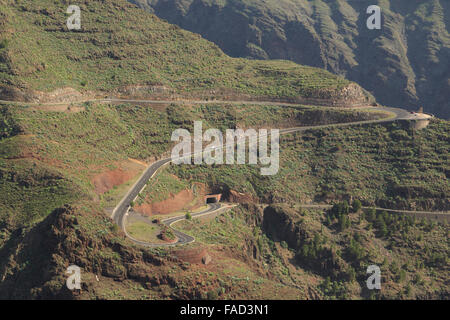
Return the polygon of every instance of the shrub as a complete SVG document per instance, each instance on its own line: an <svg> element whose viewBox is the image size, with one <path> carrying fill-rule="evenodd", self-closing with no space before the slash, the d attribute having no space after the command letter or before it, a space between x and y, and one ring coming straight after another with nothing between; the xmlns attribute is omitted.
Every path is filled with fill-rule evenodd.
<svg viewBox="0 0 450 320"><path fill-rule="evenodd" d="M350 241L349 247L346 250L346 255L349 260L353 262L357 262L361 261L364 257L365 256L365 252L362 246L356 241L352 238Z"/></svg>
<svg viewBox="0 0 450 320"><path fill-rule="evenodd" d="M117 233L119 230L119 228L117 224L113 224L111 227L111 231L114 233Z"/></svg>
<svg viewBox="0 0 450 320"><path fill-rule="evenodd" d="M331 217L338 218L340 215L347 214L350 212L350 208L348 203L347 201L343 201L333 205L333 206L329 213Z"/></svg>
<svg viewBox="0 0 450 320"><path fill-rule="evenodd" d="M351 224L350 220L348 216L342 214L338 217L339 231L344 231L345 229L349 228Z"/></svg>
<svg viewBox="0 0 450 320"><path fill-rule="evenodd" d="M2 39L0 42L0 49L4 49L7 48L8 44L8 40L6 39Z"/></svg>
<svg viewBox="0 0 450 320"><path fill-rule="evenodd" d="M207 292L207 299L210 300L216 300L218 299L218 295L216 291L215 290L211 290Z"/></svg>
<svg viewBox="0 0 450 320"><path fill-rule="evenodd" d="M353 201L352 206L352 211L355 212L355 213L360 211L362 207L361 201L357 199Z"/></svg>
<svg viewBox="0 0 450 320"><path fill-rule="evenodd" d="M325 295L335 299L346 299L347 297L346 290L347 292L344 282L338 281L332 281L328 276L319 286L320 289L324 294Z"/></svg>
<svg viewBox="0 0 450 320"><path fill-rule="evenodd" d="M366 216L367 221L372 222L374 222L376 219L376 210L374 208L370 208L367 212L367 218Z"/></svg>

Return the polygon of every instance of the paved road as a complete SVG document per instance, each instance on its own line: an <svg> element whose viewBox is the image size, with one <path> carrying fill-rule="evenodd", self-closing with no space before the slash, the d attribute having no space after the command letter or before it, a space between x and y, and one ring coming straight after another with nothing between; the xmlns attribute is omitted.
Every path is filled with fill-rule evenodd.
<svg viewBox="0 0 450 320"><path fill-rule="evenodd" d="M217 211L222 207L220 203L213 203L208 205L209 208L205 210L198 213L191 214L192 218L194 218L213 213ZM161 221L168 226L170 226L175 223L180 221L185 220L185 216L180 216L172 218L171 218Z"/></svg>
<svg viewBox="0 0 450 320"><path fill-rule="evenodd" d="M124 230L127 236L130 240L136 244L147 247L167 247L187 244L195 241L195 238L182 232L172 228L173 233L177 237L177 241L173 243L163 243L159 244L142 241L135 239L128 234L124 225L123 231ZM227 208L218 203L209 204L207 209L195 214L191 214L192 218L197 218L206 215L217 213L222 209L224 210ZM181 221L186 220L185 215L181 215L183 216L179 216L163 220L162 223L169 227L176 223ZM151 224L152 222L150 218L140 216L140 220L146 223ZM127 219L125 217L124 221Z"/></svg>
<svg viewBox="0 0 450 320"><path fill-rule="evenodd" d="M134 239L126 232L125 221L132 201L136 199L139 194L146 184L155 174L160 168L172 162L172 158L167 158L158 161L149 166L113 211L111 216L119 226L134 243L149 247L166 246L164 245L148 243ZM372 110L388 112L394 115L386 119L361 121L344 123L299 127L284 129L280 130L280 134L287 134L315 129L350 126L356 125L389 122L400 120L411 120L430 119L431 115L412 113L399 108L379 107L371 107ZM139 103L147 103L151 104L160 103L177 103L184 102L179 100L173 101L143 100L111 99L104 99L102 100L94 100L100 102ZM293 105L295 104L272 102L233 101L189 101L189 103L214 103L253 104L278 105ZM167 246L190 243L196 239L177 230L173 230L179 241L174 244L167 244ZM195 217L211 214L217 211L221 208L219 203L214 205L210 205L208 209L202 212L192 215ZM166 225L170 226L174 223L185 219L184 215L163 221ZM434 214L432 211L427 213ZM391 210L385 209L379 208L382 210Z"/></svg>
<svg viewBox="0 0 450 320"><path fill-rule="evenodd" d="M54 106L72 104L77 104L89 102L96 103L135 103L158 104L169 104L173 103L182 104L230 104L241 105L245 104L262 105L287 106L299 107L300 106L304 107L304 104L276 102L272 101L258 101L238 100L234 101L212 100L151 100L107 98L103 99L89 99L70 102L43 103L25 102L16 101L0 100L0 104L9 104L27 106ZM404 119L415 120L423 118L429 118L432 116L425 115L423 116L419 114L413 114L401 108L362 106L360 107L354 107L344 108L350 110L368 108L375 110L386 111L395 113L397 115L397 119ZM343 107L329 107L334 109Z"/></svg>
<svg viewBox="0 0 450 320"><path fill-rule="evenodd" d="M130 209L130 205L137 197L148 181L154 176L158 169L171 162L172 158L167 158L158 161L149 166L120 202L114 210L111 216L132 241L141 245L150 246L158 246L133 239L126 233L125 222L127 214ZM355 125L389 122L400 120L421 120L433 118L425 114L411 113L405 110L399 108L379 107L369 107L373 110L393 113L393 117L377 120L372 120L333 124L299 127L284 129L280 130L280 134L286 134L304 131L314 129L341 127ZM108 98L106 99L94 99L78 101L73 103L95 102L102 103L136 103L159 104L182 103L199 104L218 104L216 103L237 104L272 105L297 106L302 106L301 104L266 101L201 101L179 100L145 100ZM44 105L54 106L61 105L67 105L69 102L53 103L31 103L12 101L6 101L0 100L0 104L31 105L41 106ZM182 244L194 241L193 238L174 229L174 232L180 240L176 243ZM204 211L193 216L195 217L202 215L211 214L220 209L213 205ZM185 218L183 217L169 219L169 226L174 223ZM420 212L427 214L434 214L434 212ZM347 108L350 109L361 109L362 107ZM394 211L389 209L381 209L383 210Z"/></svg>
<svg viewBox="0 0 450 320"><path fill-rule="evenodd" d="M161 168L171 162L172 158L167 158L155 162L147 168L138 180L130 189L113 211L111 217L125 233L130 240L139 245L150 247L165 246L158 244L152 244L134 239L126 232L126 218L129 211L131 203L135 200L146 184L156 173ZM304 106L300 104L265 101L217 101L219 100L207 101L175 100L147 100L125 99L107 98L105 99L93 99L74 102L48 103L30 103L0 100L0 104L11 104L29 106L39 106L46 105L50 106L65 105L73 103L95 102L100 103L135 103L158 104L166 104L175 103L182 104L186 103L193 104L234 104L273 105L296 106ZM394 115L392 117L378 120L372 120L333 124L299 127L284 129L280 130L280 134L287 134L315 129L350 126L355 125L389 122L400 120L425 120L433 117L425 114L412 113L400 108L380 107L370 107L370 110L388 112ZM194 238L179 231L173 230L178 239L177 243L168 245L186 244L195 241ZM192 215L195 217L212 214L221 209L221 204L215 204L209 206L208 210ZM181 216L162 221L169 226L185 218ZM383 209L379 209L394 212L406 212L399 210ZM419 212L425 214L437 214L434 212ZM353 107L347 109L360 109L365 107Z"/></svg>
<svg viewBox="0 0 450 320"><path fill-rule="evenodd" d="M154 176L158 169L171 162L171 158L167 158L155 162L146 169L135 184L131 188L112 212L111 218L117 223L119 227L123 229L125 228L124 219L126 214L130 208L131 203L135 200L148 181Z"/></svg>

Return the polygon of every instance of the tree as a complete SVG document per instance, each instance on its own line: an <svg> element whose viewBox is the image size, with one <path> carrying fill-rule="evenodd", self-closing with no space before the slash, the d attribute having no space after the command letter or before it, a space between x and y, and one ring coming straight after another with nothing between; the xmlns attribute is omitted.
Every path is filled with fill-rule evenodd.
<svg viewBox="0 0 450 320"><path fill-rule="evenodd" d="M192 220L192 216L190 212L187 212L185 217L187 221L188 220Z"/></svg>
<svg viewBox="0 0 450 320"><path fill-rule="evenodd" d="M329 226L331 226L332 225L332 221L330 215L327 215L326 225Z"/></svg>
<svg viewBox="0 0 450 320"><path fill-rule="evenodd" d="M367 220L370 222L374 222L376 219L376 210L374 208L370 208L367 213Z"/></svg>
<svg viewBox="0 0 450 320"><path fill-rule="evenodd" d="M388 231L386 223L384 217L383 219L383 215L379 215L377 219L376 220L376 225L375 225L378 230L381 237L385 237L388 235Z"/></svg>
<svg viewBox="0 0 450 320"><path fill-rule="evenodd" d="M0 42L0 49L4 49L8 47L8 40L6 39L2 39Z"/></svg>
<svg viewBox="0 0 450 320"><path fill-rule="evenodd" d="M216 291L215 290L211 290L207 292L207 299L210 300L216 300L218 299L218 295Z"/></svg>
<svg viewBox="0 0 450 320"><path fill-rule="evenodd" d="M339 229L341 231L342 231L350 227L351 223L350 224L350 220L347 215L342 214L338 217Z"/></svg>
<svg viewBox="0 0 450 320"><path fill-rule="evenodd" d="M405 270L401 269L397 274L396 281L400 283L405 281L406 277L406 274Z"/></svg>
<svg viewBox="0 0 450 320"><path fill-rule="evenodd" d="M333 206L329 212L329 215L333 218L337 218L341 215L347 215L350 211L350 207L347 201L343 201L333 205Z"/></svg>
<svg viewBox="0 0 450 320"><path fill-rule="evenodd" d="M360 200L356 199L355 199L352 204L352 211L356 213L360 211L362 207L362 204Z"/></svg>
<svg viewBox="0 0 450 320"><path fill-rule="evenodd" d="M349 268L347 272L348 281L350 281L351 282L356 280L356 272L354 268L350 266L349 267Z"/></svg>

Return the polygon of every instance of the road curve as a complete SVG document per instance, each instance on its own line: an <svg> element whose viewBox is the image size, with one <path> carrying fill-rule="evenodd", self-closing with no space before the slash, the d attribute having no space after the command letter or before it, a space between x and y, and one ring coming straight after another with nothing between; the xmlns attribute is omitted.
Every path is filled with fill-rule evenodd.
<svg viewBox="0 0 450 320"><path fill-rule="evenodd" d="M124 225L123 229L128 238L134 243L141 246L150 247L168 247L188 244L194 242L195 238L182 232L172 228L172 230L177 239L177 241L173 243L151 243L139 240L136 239L129 235ZM195 214L191 214L192 218L213 214L225 208L218 203L209 204L207 209ZM185 214L181 216L179 216L163 220L162 223L169 227L176 223L181 221L186 220ZM150 219L145 217L144 219L148 220L149 224L151 222ZM124 219L126 221L126 214Z"/></svg>
<svg viewBox="0 0 450 320"><path fill-rule="evenodd" d="M143 173L136 183L135 183L113 211L111 217L125 233L130 240L139 245L150 247L171 246L190 243L196 240L194 238L179 231L174 229L172 230L179 240L176 243L170 244L154 244L141 241L133 238L127 233L125 223L128 212L129 212L131 203L135 200L146 184L156 173L162 167L172 162L172 158L165 158L157 161L150 165ZM393 114L392 117L376 120L371 120L332 124L311 126L307 126L283 129L280 130L280 134L287 134L315 129L350 126L357 125L390 122L401 120L420 120L432 118L431 116L409 112L403 109L386 107L371 107L371 110L387 112ZM150 103L180 103L180 101L166 101L140 100L106 99L99 102L120 102L137 103L141 102ZM206 210L197 214L191 215L194 217L211 214L215 212L221 208L220 204L212 205ZM173 224L186 218L183 216L176 217L162 221L170 227ZM261 104L287 105L283 103L263 102L257 102ZM208 101L194 101L193 103L208 103ZM230 103L245 103L233 101ZM256 102L247 102L251 104ZM217 101L213 103L221 103ZM433 214L433 212L428 213Z"/></svg>
<svg viewBox="0 0 450 320"><path fill-rule="evenodd" d="M126 218L133 202L144 188L146 184L156 173L162 167L172 162L172 158L167 158L156 161L147 168L136 182L113 210L111 217L124 232L130 240L139 245L150 247L154 247L167 246L162 244L152 244L134 239L127 233L125 225ZM73 102L49 103L31 103L15 101L0 100L0 104L9 104L27 106L42 106L46 105L51 106L90 102L105 103L135 103L158 104L167 104L174 103L183 104L187 103L194 104L218 104L222 103L233 104L275 105L278 106L305 106L301 104L266 101L230 101L210 100L206 101L178 100L147 100L106 98L104 99L90 99ZM289 128L280 130L280 134L287 134L314 129L341 127L357 125L391 122L399 120L409 120L413 121L422 120L427 120L434 117L429 115L416 113L412 113L400 108L384 107L372 107L366 106L372 110L387 112L393 114L393 117L376 120L359 121L353 122ZM194 238L179 231L172 229L179 240L175 243L166 245L169 246L190 243L196 240ZM214 205L210 205L208 209L197 214L191 215L194 217L211 214L221 209L220 203L218 207ZM179 221L184 220L184 216L173 218L162 221L169 226ZM361 107L342 108L336 107L329 107L337 109L346 109L350 110L361 109ZM405 212L407 211L380 208L378 209L394 212ZM434 212L419 212L425 214L437 214ZM449 214L440 212L438 214Z"/></svg>
<svg viewBox="0 0 450 320"><path fill-rule="evenodd" d="M175 244L154 244L141 241L133 238L127 233L125 224L127 215L131 208L131 204L145 187L147 182L154 176L159 169L172 162L172 158L166 158L157 161L150 165L142 174L136 182L113 210L111 217L124 232L130 240L139 245L150 247L172 246L194 242L194 238L177 230L172 229L178 240ZM422 120L431 118L431 116L409 112L400 108L378 107L370 107L375 111L382 111L392 113L392 117L376 120L359 121L353 122L332 124L289 128L280 130L280 134L287 134L315 129L350 126L357 125L390 122L398 120ZM108 103L112 102L157 104L162 103L184 103L179 100L169 101L147 100L113 99L101 99L99 100L90 100L90 102L99 102ZM278 105L294 105L289 103L254 101L222 101L222 103L245 104L246 103L253 104ZM211 214L221 209L221 204L213 204L206 210L191 216L195 217ZM169 219L162 221L168 226L185 219L184 215ZM190 101L190 103L221 103L220 101ZM6 101L0 101L1 103Z"/></svg>

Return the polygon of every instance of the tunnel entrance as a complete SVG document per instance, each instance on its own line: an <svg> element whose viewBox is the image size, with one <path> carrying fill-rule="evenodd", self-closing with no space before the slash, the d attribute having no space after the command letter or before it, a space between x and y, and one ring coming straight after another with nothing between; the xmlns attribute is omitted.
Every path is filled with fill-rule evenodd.
<svg viewBox="0 0 450 320"><path fill-rule="evenodd" d="M205 203L208 204L216 203L220 202L222 194L217 194L213 195L206 195L205 198Z"/></svg>

